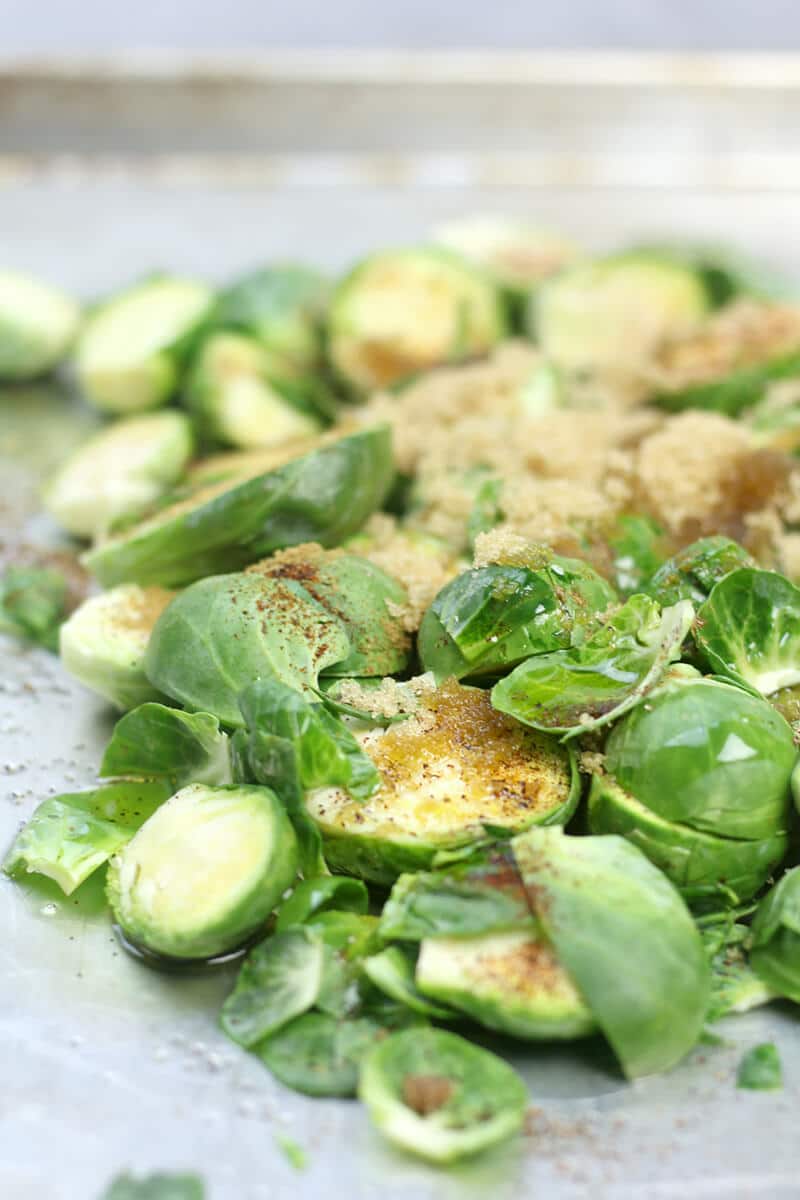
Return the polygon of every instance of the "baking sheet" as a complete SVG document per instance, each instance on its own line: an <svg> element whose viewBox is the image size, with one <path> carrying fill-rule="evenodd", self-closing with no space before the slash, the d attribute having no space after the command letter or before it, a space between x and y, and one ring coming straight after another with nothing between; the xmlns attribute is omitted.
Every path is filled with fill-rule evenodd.
<svg viewBox="0 0 800 1200"><path fill-rule="evenodd" d="M506 76L492 59L301 58L265 62L45 64L0 68L0 263L41 273L88 297L159 265L220 279L268 257L305 257L337 270L374 246L419 240L432 222L476 211L509 212L555 225L593 245L667 233L720 238L800 272L800 244L792 236L800 199L800 172L794 147L800 105L799 66L658 59L649 71L641 58L511 58ZM552 1200L799 1196L796 1104L800 1094L800 1026L792 1008L777 1005L724 1023L725 1046L702 1047L670 1075L625 1085L599 1042L561 1048L497 1044L525 1074L535 1109L526 1136L475 1163L445 1174L385 1148L354 1102L312 1101L285 1090L256 1061L221 1037L215 1019L232 971L187 978L158 975L125 955L115 942L95 884L69 900L47 885L18 888L1 879L4 936L0 941L0 1194L4 1200L92 1200L118 1169L192 1168L206 1175L209 1200L432 1199L539 1196ZM42 797L90 783L114 715L62 673L55 658L4 640L0 644L0 836L3 847ZM66 394L38 387L13 390L0 401L0 520L46 539L55 533L36 512L37 486L93 419ZM764 1039L778 1042L787 1083L782 1093L738 1092L733 1077L742 1050ZM308 1170L296 1173L274 1143L275 1132L289 1133L310 1153ZM402 101L411 86L421 92L410 110Z"/></svg>

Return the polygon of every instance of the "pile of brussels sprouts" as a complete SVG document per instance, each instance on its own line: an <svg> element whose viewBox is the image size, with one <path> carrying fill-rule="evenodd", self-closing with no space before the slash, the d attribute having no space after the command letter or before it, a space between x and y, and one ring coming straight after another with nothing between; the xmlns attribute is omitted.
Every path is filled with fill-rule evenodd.
<svg viewBox="0 0 800 1200"><path fill-rule="evenodd" d="M70 894L102 869L113 921L126 941L154 967L242 959L221 1027L286 1085L313 1096L360 1096L378 1126L397 1144L438 1163L474 1153L521 1129L529 1096L514 1070L468 1037L480 1027L524 1041L605 1037L627 1079L675 1067L716 1019L783 996L800 1004L800 877L791 784L797 793L793 689L800 687L800 590L725 536L704 537L665 559L660 532L645 514L628 513L608 535L615 567L607 579L587 561L535 544L475 567L451 562L450 576L414 630L405 582L371 560L374 538L358 532L371 514L398 503L389 429L351 422L348 405L448 361L479 357L511 332L527 331L559 371L620 364L637 339L646 350L751 287L730 265L655 248L587 261L561 239L485 222L443 230L436 247L374 254L334 287L305 267L264 268L220 291L177 276L155 276L85 311L43 284L0 273L0 377L20 381L62 364L87 401L117 420L104 426L47 484L44 505L71 536L91 541L81 560L101 586L66 618L58 573L19 567L5 575L0 600L5 626L59 649L65 668L122 712L90 790L45 799L19 833L3 864L13 878L40 872ZM724 356L725 373L654 393L652 402L737 411L757 399L769 379L800 372L800 337L781 323L775 338ZM475 522L492 527L492 491L479 486ZM442 548L408 535L422 562Z"/></svg>

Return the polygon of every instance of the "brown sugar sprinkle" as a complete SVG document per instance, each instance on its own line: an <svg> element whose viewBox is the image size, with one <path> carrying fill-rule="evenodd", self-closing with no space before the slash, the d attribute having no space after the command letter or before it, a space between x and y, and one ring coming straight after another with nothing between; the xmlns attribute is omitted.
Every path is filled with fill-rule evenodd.
<svg viewBox="0 0 800 1200"><path fill-rule="evenodd" d="M378 688L364 688L354 680L341 680L336 697L343 702L373 715L390 718L401 714L414 712L419 706L420 697L436 689L433 675L423 675L401 684L390 677L384 678Z"/></svg>
<svg viewBox="0 0 800 1200"><path fill-rule="evenodd" d="M486 953L481 955L476 967L476 973L483 986L491 987L494 982L514 996L523 997L529 994L536 997L549 993L562 993L566 990L571 990L572 986L553 950L545 942L531 938L502 953Z"/></svg>
<svg viewBox="0 0 800 1200"><path fill-rule="evenodd" d="M444 1107L452 1096L454 1089L452 1082L444 1076L430 1075L416 1075L408 1074L403 1078L402 1093L404 1103L420 1116L426 1116Z"/></svg>
<svg viewBox="0 0 800 1200"><path fill-rule="evenodd" d="M800 307L750 300L741 300L724 308L686 336L666 341L655 358L652 369L654 383L666 389L676 389L713 380L732 371L800 350Z"/></svg>

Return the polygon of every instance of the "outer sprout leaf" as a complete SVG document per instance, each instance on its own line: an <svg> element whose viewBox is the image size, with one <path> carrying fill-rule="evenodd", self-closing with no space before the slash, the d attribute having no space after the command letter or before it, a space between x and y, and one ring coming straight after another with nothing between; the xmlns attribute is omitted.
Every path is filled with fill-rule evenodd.
<svg viewBox="0 0 800 1200"><path fill-rule="evenodd" d="M665 877L630 843L616 836L568 838L558 827L531 830L513 840L513 850L536 915L557 956L578 986L629 1078L669 1069L683 1058L699 1037L709 1004L710 970L700 935L681 898Z"/></svg>
<svg viewBox="0 0 800 1200"><path fill-rule="evenodd" d="M12 565L7 568L0 579L0 632L7 632L38 644L54 652L58 647L58 629L67 615L69 592L67 581L59 571L51 568Z"/></svg>
<svg viewBox="0 0 800 1200"><path fill-rule="evenodd" d="M660 613L657 603L643 595L635 595L600 629L579 646L531 657L492 689L493 707L541 731L565 733L567 739L613 722L637 704L656 685L670 663L679 658L683 641L690 629L694 613L691 604L684 600Z"/></svg>
<svg viewBox="0 0 800 1200"><path fill-rule="evenodd" d="M714 536L701 539L691 544L666 561L654 574L644 590L664 606L675 604L682 599L688 599L697 607L703 603L717 582L739 568L756 566L755 560L742 546L727 537Z"/></svg>
<svg viewBox="0 0 800 1200"><path fill-rule="evenodd" d="M614 581L617 589L624 598L645 590L644 585L657 570L663 561L661 546L665 531L651 518L638 515L624 515L617 521L617 527L609 539L609 544L614 552Z"/></svg>
<svg viewBox="0 0 800 1200"><path fill-rule="evenodd" d="M158 1173L137 1179L126 1173L115 1178L103 1195L102 1200L204 1200L205 1190L203 1182L198 1175L186 1173Z"/></svg>
<svg viewBox="0 0 800 1200"><path fill-rule="evenodd" d="M444 1019L453 1018L454 1014L444 1006L436 1004L421 993L416 986L414 973L415 965L415 955L405 948L394 944L376 955L368 957L364 962L363 968L370 981L398 1003L406 1005L411 1010L433 1018Z"/></svg>
<svg viewBox="0 0 800 1200"><path fill-rule="evenodd" d="M511 1136L521 1127L528 1103L527 1089L515 1072L498 1057L449 1032L431 1029L406 1031L392 1035L373 1049L364 1062L358 1092L376 1126L395 1144L433 1162L448 1163L478 1152Z"/></svg>
<svg viewBox="0 0 800 1200"><path fill-rule="evenodd" d="M168 782L111 782L92 790L53 797L41 803L16 838L3 864L4 871L11 876L26 871L49 876L68 896L91 874L120 850L141 826L169 796L172 790Z"/></svg>
<svg viewBox="0 0 800 1200"><path fill-rule="evenodd" d="M707 1017L708 1022L714 1022L731 1013L742 1013L764 1004L773 998L774 994L758 977L750 965L744 948L749 932L747 926L733 922L725 924L721 935L712 924L701 931L711 961L711 999Z"/></svg>
<svg viewBox="0 0 800 1200"><path fill-rule="evenodd" d="M295 888L287 900L279 907L276 917L276 931L281 931L293 925L300 925L317 914L332 909L362 914L367 912L369 901L366 885L361 880L342 876L327 876L304 879Z"/></svg>
<svg viewBox="0 0 800 1200"><path fill-rule="evenodd" d="M235 988L222 1006L221 1023L227 1035L244 1047L251 1047L312 1007L317 999L322 981L323 949L321 940L305 927L300 926L280 932L260 943L248 955L238 975Z"/></svg>
<svg viewBox="0 0 800 1200"><path fill-rule="evenodd" d="M751 964L758 977L773 991L800 1004L800 867L796 867L786 873L762 900L752 923Z"/></svg>
<svg viewBox="0 0 800 1200"><path fill-rule="evenodd" d="M800 590L782 576L774 572L743 568L730 573L717 583L699 611L695 640L700 650L714 671L736 682L742 682L765 695L800 683Z"/></svg>
<svg viewBox="0 0 800 1200"><path fill-rule="evenodd" d="M737 1088L753 1090L780 1090L783 1086L782 1067L776 1046L772 1043L762 1043L749 1050L741 1060L737 1075Z"/></svg>
<svg viewBox="0 0 800 1200"><path fill-rule="evenodd" d="M164 778L177 790L190 782L214 784L226 784L232 781L227 735L220 730L218 718L208 713L187 713L156 703L145 703L119 719L101 762L100 775L104 778Z"/></svg>

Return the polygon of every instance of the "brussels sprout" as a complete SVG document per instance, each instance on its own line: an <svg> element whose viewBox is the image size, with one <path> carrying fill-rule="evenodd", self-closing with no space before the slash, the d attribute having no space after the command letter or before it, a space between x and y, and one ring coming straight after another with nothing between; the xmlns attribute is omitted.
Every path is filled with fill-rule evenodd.
<svg viewBox="0 0 800 1200"><path fill-rule="evenodd" d="M770 877L788 851L789 835L781 830L759 840L744 840L705 833L677 821L664 819L609 778L595 776L592 781L588 812L589 829L595 834L610 833L624 836L638 847L671 880L687 901L696 903L712 896L729 903L733 896L742 901L754 895Z"/></svg>
<svg viewBox="0 0 800 1200"><path fill-rule="evenodd" d="M139 781L106 784L92 790L53 797L41 803L16 838L3 864L3 871L13 876L31 873L44 875L54 880L65 894L69 895L97 869L111 859L169 796L171 788L163 782Z"/></svg>
<svg viewBox="0 0 800 1200"><path fill-rule="evenodd" d="M222 443L247 449L276 446L298 439L311 437L322 429L324 423L318 411L309 400L309 390L296 382L281 382L275 371L269 354L256 339L239 334L223 332L212 334L203 344L189 374L184 394L185 401L206 436Z"/></svg>
<svg viewBox="0 0 800 1200"><path fill-rule="evenodd" d="M207 713L187 713L156 703L144 703L121 718L104 753L100 768L102 778L163 779L169 782L173 791L193 782L214 785L231 784L231 765L227 735L220 730L217 718Z"/></svg>
<svg viewBox="0 0 800 1200"><path fill-rule="evenodd" d="M138 516L158 501L181 476L192 454L194 441L191 423L183 414L171 411L131 417L103 428L78 449L57 472L43 493L44 506L63 528L77 537L100 538L121 521Z"/></svg>
<svg viewBox="0 0 800 1200"><path fill-rule="evenodd" d="M571 1039L591 1033L596 1029L594 1018L550 946L529 918L526 928L467 937L428 938L421 943L415 982L422 993L465 1013L484 1026L523 1039Z"/></svg>
<svg viewBox="0 0 800 1200"><path fill-rule="evenodd" d="M714 1022L729 1014L747 1012L770 1001L775 994L758 977L749 963L744 947L749 937L749 927L728 920L716 925L707 925L701 931L706 949L709 954L712 972L710 1004L706 1020Z"/></svg>
<svg viewBox="0 0 800 1200"><path fill-rule="evenodd" d="M31 379L52 369L66 354L77 332L81 316L79 306L63 292L22 274L0 270L0 380L20 381Z"/></svg>
<svg viewBox="0 0 800 1200"><path fill-rule="evenodd" d="M707 678L675 679L650 694L649 702L636 708L612 730L606 746L606 769L617 783L657 816L712 835L755 842L771 838L787 829L790 778L797 756L790 727L767 702L735 686Z"/></svg>
<svg viewBox="0 0 800 1200"><path fill-rule="evenodd" d="M128 413L154 408L164 403L177 388L181 365L203 325L209 320L215 300L208 286L192 280L160 276L134 286L102 303L88 316L75 349L75 367L79 382L88 400L99 409L114 413Z"/></svg>
<svg viewBox="0 0 800 1200"><path fill-rule="evenodd" d="M224 1004L221 1016L222 1028L230 1038L246 1048L250 1048L296 1017L308 1011L317 1000L323 977L323 942L309 929L299 926L278 933L257 945L248 955L238 975L235 988Z"/></svg>
<svg viewBox="0 0 800 1200"><path fill-rule="evenodd" d="M436 1163L447 1163L477 1153L511 1136L521 1128L528 1103L528 1092L521 1079L504 1061L452 1033L432 1029L397 1032L374 1047L363 1063L358 1093L375 1124L388 1139L404 1149Z"/></svg>
<svg viewBox="0 0 800 1200"><path fill-rule="evenodd" d="M157 954L183 959L209 958L238 947L261 927L297 872L298 856L296 840L286 812L274 794L264 787L215 787L193 784L176 793L152 815L110 864L107 885L108 898L115 918L126 936L135 944Z"/></svg>
<svg viewBox="0 0 800 1200"><path fill-rule="evenodd" d="M433 671L439 679L483 676L502 673L527 658L579 642L616 597L611 586L586 563L531 548L531 565L492 564L465 572L444 586L426 613L419 632L418 651L425 670Z"/></svg>
<svg viewBox="0 0 800 1200"><path fill-rule="evenodd" d="M479 849L464 860L439 870L401 875L394 885L381 914L380 933L387 940L419 941L425 938L458 937L511 929L530 923L530 906L510 848L507 844L495 843Z"/></svg>
<svg viewBox="0 0 800 1200"><path fill-rule="evenodd" d="M493 687L491 695L493 707L537 729L573 737L611 723L644 700L663 675L670 663L678 659L695 613L688 600L661 611L655 602L643 595L634 595L584 642L571 648L533 656Z"/></svg>
<svg viewBox="0 0 800 1200"><path fill-rule="evenodd" d="M186 707L211 713L226 725L236 727L244 724L239 705L240 692L260 677L276 680L300 691L316 685L319 670L346 657L351 645L342 625L298 583L289 578L275 578L243 573L208 577L191 585L177 596L157 620L146 650L145 668L152 685Z"/></svg>
<svg viewBox="0 0 800 1200"><path fill-rule="evenodd" d="M761 981L775 993L800 1004L800 867L796 867L786 873L761 901L752 923L750 961L753 969Z"/></svg>
<svg viewBox="0 0 800 1200"><path fill-rule="evenodd" d="M7 633L42 646L49 650L57 651L59 630L71 605L70 586L63 573L55 568L12 564L0 575L0 633Z"/></svg>
<svg viewBox="0 0 800 1200"><path fill-rule="evenodd" d="M235 281L220 293L215 314L215 324L243 331L258 339L268 352L274 365L273 372L280 376L291 376L313 370L318 366L322 356L321 324L328 297L329 286L327 280L316 271L300 265L281 264L256 270Z"/></svg>
<svg viewBox="0 0 800 1200"><path fill-rule="evenodd" d="M512 840L514 854L540 927L613 1048L628 1079L671 1068L685 1056L698 1040L709 1004L710 969L699 932L681 898L666 878L631 844L618 836L568 838L560 828L530 830Z"/></svg>
<svg viewBox="0 0 800 1200"><path fill-rule="evenodd" d="M351 912L361 915L366 913L369 903L369 896L363 881L342 876L328 876L305 879L296 886L290 896L280 906L276 915L275 929L278 933L294 925L301 924L322 912L333 910Z"/></svg>
<svg viewBox="0 0 800 1200"><path fill-rule="evenodd" d="M206 1194L202 1180L196 1174L180 1173L158 1173L137 1179L127 1173L116 1177L100 1200L203 1200Z"/></svg>
<svg viewBox="0 0 800 1200"><path fill-rule="evenodd" d="M443 363L485 353L506 334L506 319L500 294L484 274L449 252L434 248L380 251L358 265L339 284L334 293L328 318L328 352L333 368L346 383L359 392L387 386L413 374Z"/></svg>
<svg viewBox="0 0 800 1200"><path fill-rule="evenodd" d="M386 728L357 732L358 741L380 772L380 789L368 801L353 800L346 790L333 787L316 788L305 795L305 809L322 834L326 860L331 868L379 883L391 883L402 871L430 867L437 850L473 843L495 830L518 831L535 823L567 820L576 806L579 786L573 759L562 748L493 711L488 694L450 681L432 693L421 692L417 710L409 719Z"/></svg>
<svg viewBox="0 0 800 1200"><path fill-rule="evenodd" d="M135 584L126 584L90 598L80 605L60 629L59 648L62 663L68 672L120 709L126 710L148 701L161 699L162 695L150 682L145 674L144 664L146 647L157 620L175 594L159 587L140 587Z"/></svg>
<svg viewBox="0 0 800 1200"><path fill-rule="evenodd" d="M431 1002L417 987L415 981L415 966L416 954L407 948L391 946L364 960L363 969L369 980L392 999L414 1011L438 1019L448 1019L454 1016L453 1012L449 1009Z"/></svg>
<svg viewBox="0 0 800 1200"><path fill-rule="evenodd" d="M779 1090L783 1087L782 1068L777 1049L773 1043L762 1043L749 1050L741 1060L737 1074L737 1087L754 1090Z"/></svg>
<svg viewBox="0 0 800 1200"><path fill-rule="evenodd" d="M710 302L703 282L695 270L654 253L631 252L573 266L546 281L532 293L527 317L528 327L549 360L569 369L604 367L629 367L649 353L664 336L690 326L706 313Z"/></svg>
<svg viewBox="0 0 800 1200"><path fill-rule="evenodd" d="M752 688L765 695L800 683L800 590L782 576L774 572L744 568L727 575L715 585L707 600L700 608L694 637L699 650L715 672Z"/></svg>
<svg viewBox="0 0 800 1200"><path fill-rule="evenodd" d="M779 304L749 300L738 303L713 315L696 329L664 342L655 360L658 382L654 402L671 411L699 408L735 415L760 398L765 388L771 381L800 374L800 308Z"/></svg>
<svg viewBox="0 0 800 1200"><path fill-rule="evenodd" d="M697 607L705 601L715 585L727 575L743 567L756 567L756 562L742 546L727 537L711 536L691 543L661 565L651 577L644 590L664 606L675 604L682 600L689 600Z"/></svg>
<svg viewBox="0 0 800 1200"><path fill-rule="evenodd" d="M86 555L83 561L106 587L122 581L170 585L185 584L209 574L237 569L284 546L313 541L334 546L356 530L385 497L393 478L390 435L387 427L374 427L345 436L326 439L293 459L265 451L263 458L250 459L238 477L219 466L221 478L197 480L197 490L138 525L100 544Z"/></svg>

